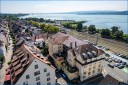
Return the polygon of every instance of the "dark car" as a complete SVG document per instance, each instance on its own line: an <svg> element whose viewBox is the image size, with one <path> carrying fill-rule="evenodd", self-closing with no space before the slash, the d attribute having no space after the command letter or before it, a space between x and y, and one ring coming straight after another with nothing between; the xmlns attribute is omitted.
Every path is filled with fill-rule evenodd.
<svg viewBox="0 0 128 85"><path fill-rule="evenodd" d="M120 64L125 65L126 65L126 62L123 62Z"/></svg>
<svg viewBox="0 0 128 85"><path fill-rule="evenodd" d="M117 62L120 63L123 61L119 59Z"/></svg>
<svg viewBox="0 0 128 85"><path fill-rule="evenodd" d="M124 68L124 65L119 65L118 68L120 69Z"/></svg>
<svg viewBox="0 0 128 85"><path fill-rule="evenodd" d="M125 58L127 56L122 55L119 57Z"/></svg>
<svg viewBox="0 0 128 85"><path fill-rule="evenodd" d="M126 67L128 67L128 63L127 62Z"/></svg>
<svg viewBox="0 0 128 85"><path fill-rule="evenodd" d="M110 64L108 64L109 67L114 68L114 65Z"/></svg>
<svg viewBox="0 0 128 85"><path fill-rule="evenodd" d="M128 60L128 56L126 56L125 59Z"/></svg>
<svg viewBox="0 0 128 85"><path fill-rule="evenodd" d="M116 64L113 66L117 67L121 64Z"/></svg>
<svg viewBox="0 0 128 85"><path fill-rule="evenodd" d="M66 79L66 75L62 73L60 73L61 76L65 79Z"/></svg>

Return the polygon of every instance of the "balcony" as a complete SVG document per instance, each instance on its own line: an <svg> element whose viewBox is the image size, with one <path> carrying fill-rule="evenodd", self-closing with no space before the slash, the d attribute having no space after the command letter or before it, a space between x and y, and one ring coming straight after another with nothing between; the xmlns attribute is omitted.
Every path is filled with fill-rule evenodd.
<svg viewBox="0 0 128 85"><path fill-rule="evenodd" d="M69 79L70 80L71 80L75 79L79 77L79 72L77 68L75 67L71 67L70 64L69 66L67 62L63 62L62 65L62 69Z"/></svg>
<svg viewBox="0 0 128 85"><path fill-rule="evenodd" d="M79 70L75 67L71 67L67 62L63 62L62 65L65 69L66 68L67 71L71 73L73 73Z"/></svg>

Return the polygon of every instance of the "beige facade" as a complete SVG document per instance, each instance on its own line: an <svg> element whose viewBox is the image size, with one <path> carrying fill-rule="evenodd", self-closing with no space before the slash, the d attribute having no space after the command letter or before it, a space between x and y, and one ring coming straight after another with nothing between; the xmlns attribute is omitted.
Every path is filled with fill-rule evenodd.
<svg viewBox="0 0 128 85"><path fill-rule="evenodd" d="M49 55L52 56L53 56L54 52L55 53L63 52L63 44L56 44L48 43L49 51Z"/></svg>
<svg viewBox="0 0 128 85"><path fill-rule="evenodd" d="M69 65L65 65L67 64L65 63L62 64L62 69L68 78L71 80L75 79L79 77L79 73L78 69L70 67Z"/></svg>
<svg viewBox="0 0 128 85"><path fill-rule="evenodd" d="M95 50L93 48L91 53L91 51L87 52L85 52L83 53L87 55L87 57L86 55L87 59L84 59L82 58L83 54L82 52L82 56L79 50L81 50L84 48L79 47L78 49L77 47L77 51L73 50L75 51L71 50L68 51L68 56L67 60L69 64L73 67L77 67L79 70L79 74L81 82L82 81L97 75L102 73L102 69L101 62L103 60L104 56L104 54L100 55L101 53L100 54L100 49L94 48L98 50L93 51ZM88 58L89 55L86 54L88 54L90 53L90 56L92 52L92 57L93 58ZM84 50L86 47L88 48L88 45L85 45L85 46ZM97 53L95 55L96 55L95 58L93 53ZM92 46L93 45L89 46L92 47ZM74 54L75 52L75 56Z"/></svg>
<svg viewBox="0 0 128 85"><path fill-rule="evenodd" d="M70 66L75 67L76 66L75 63L75 59L77 57L73 55L72 50L70 50L69 49L68 54L67 60Z"/></svg>
<svg viewBox="0 0 128 85"><path fill-rule="evenodd" d="M79 76L76 74L79 74L81 82L82 81L83 81L87 79L97 75L101 73L102 72L101 61L103 60L103 56L104 52L100 49L99 49L91 44L90 44L86 42L81 41L83 40L79 40L71 36L65 34L59 33L56 34L50 38L49 39L49 52L50 56L53 56L54 53L59 53L65 51L67 51L66 62L67 60L68 65L64 65L66 64L65 61L62 65L62 69L67 76L70 80L77 78ZM70 71L69 73L69 67L70 69L75 68L79 69L77 70L79 71L75 71L71 73ZM56 64L58 62L54 60ZM66 50L65 48L66 46Z"/></svg>
<svg viewBox="0 0 128 85"><path fill-rule="evenodd" d="M97 75L100 74L101 74L102 70L101 63L101 61L99 61L85 65L81 65L80 63L76 62L76 66L79 70L80 80L82 81Z"/></svg>

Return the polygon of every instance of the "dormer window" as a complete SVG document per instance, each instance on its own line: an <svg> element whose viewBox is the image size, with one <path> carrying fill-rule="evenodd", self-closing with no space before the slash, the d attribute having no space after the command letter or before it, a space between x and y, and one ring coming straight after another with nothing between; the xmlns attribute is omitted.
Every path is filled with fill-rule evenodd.
<svg viewBox="0 0 128 85"><path fill-rule="evenodd" d="M87 52L87 53L89 57L90 58L94 57L93 56L91 52Z"/></svg>
<svg viewBox="0 0 128 85"><path fill-rule="evenodd" d="M85 48L85 52L88 52L88 50L89 49Z"/></svg>
<svg viewBox="0 0 128 85"><path fill-rule="evenodd" d="M95 51L92 51L93 54L96 58L97 54Z"/></svg>
<svg viewBox="0 0 128 85"><path fill-rule="evenodd" d="M84 53L82 54L84 59L85 59L86 61L88 56Z"/></svg>

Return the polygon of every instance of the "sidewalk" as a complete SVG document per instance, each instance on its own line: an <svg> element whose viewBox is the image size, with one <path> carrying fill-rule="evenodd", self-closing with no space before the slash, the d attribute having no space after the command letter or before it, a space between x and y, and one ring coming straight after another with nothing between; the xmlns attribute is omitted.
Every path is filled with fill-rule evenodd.
<svg viewBox="0 0 128 85"><path fill-rule="evenodd" d="M7 47L9 48L5 57L5 61L2 68L0 70L0 84L3 85L5 79L6 71L7 67L8 69L8 64L6 64L10 61L12 54L12 50L13 44L12 43L12 39L8 42L11 44Z"/></svg>

